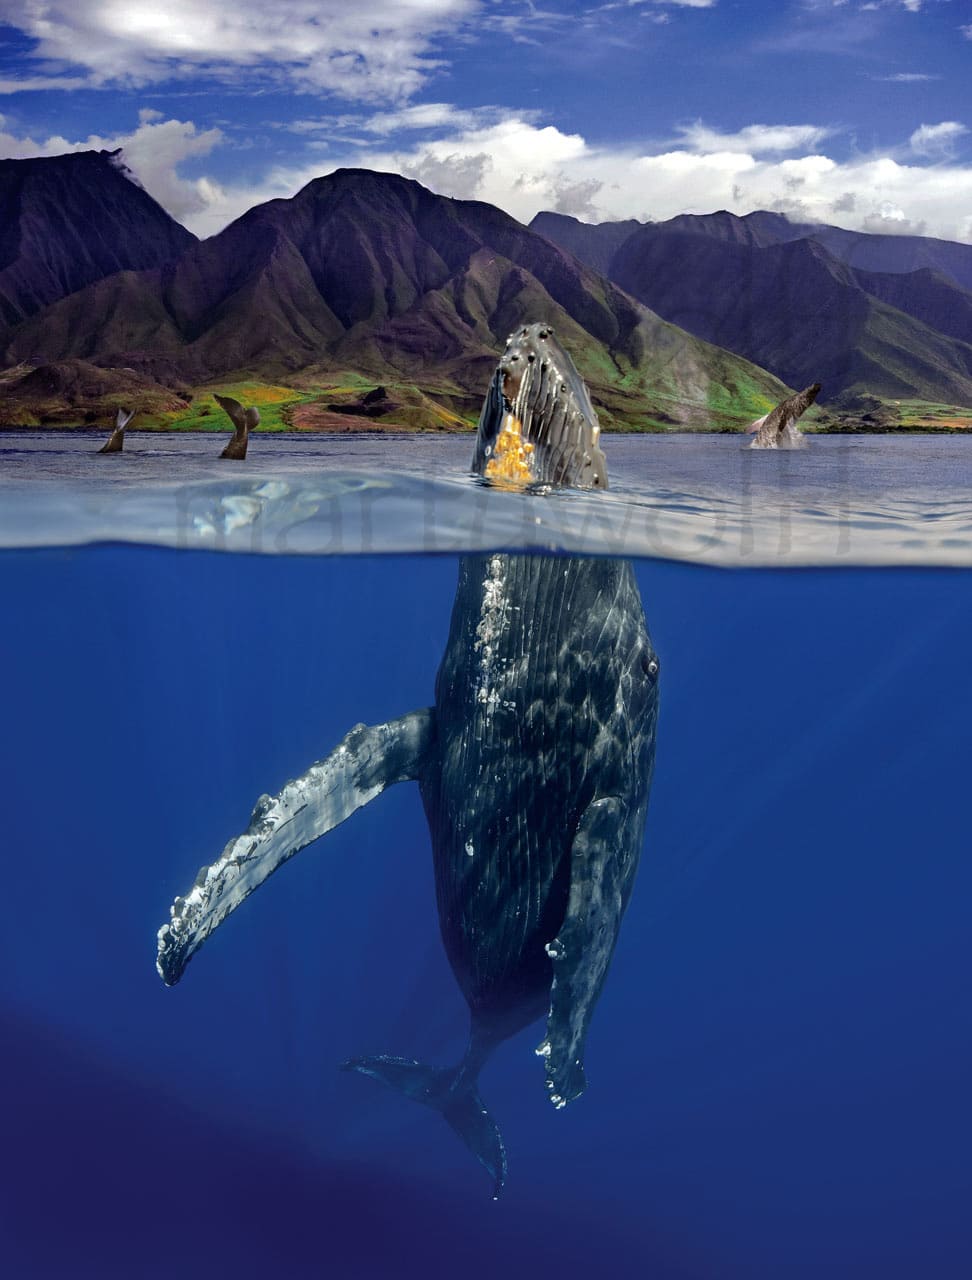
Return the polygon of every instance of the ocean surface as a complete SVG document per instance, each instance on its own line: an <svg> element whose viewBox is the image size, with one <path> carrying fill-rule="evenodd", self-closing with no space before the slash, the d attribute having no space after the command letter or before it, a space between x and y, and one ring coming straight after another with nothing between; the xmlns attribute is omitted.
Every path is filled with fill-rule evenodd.
<svg viewBox="0 0 972 1280"><path fill-rule="evenodd" d="M0 554L4 909L0 929L0 1269L15 1280L330 1278L341 1280L650 1277L654 1280L965 1280L972 1255L972 981L969 739L972 636L972 438L822 436L798 453L748 452L731 436L606 437L610 494L519 495L490 489L467 478L471 438L255 438L245 465L216 460L216 438L131 435L121 456L96 458L92 436L0 434ZM376 724L432 702L462 552L475 548L631 557L661 669L656 765L639 877L587 1042L587 1094L561 1111L546 1100L536 1026L502 1045L482 1072L481 1091L504 1134L511 1169L503 1197L438 1115L337 1066L352 1056L388 1052L447 1066L462 1055L468 1015L439 941L428 831L415 784L395 785L280 871L208 941L174 989L155 973L156 934L173 900L247 823L254 803L331 750L355 723Z"/></svg>
<svg viewBox="0 0 972 1280"><path fill-rule="evenodd" d="M227 436L127 433L124 453L99 456L98 432L0 433L0 548L124 541L176 547L281 554L437 553L503 548L601 553L725 565L906 564L972 567L972 436L824 436L811 438L807 450L756 451L740 435L619 435L606 438L611 490L605 493L554 492L540 505L529 495L488 490L469 475L472 437L431 434L354 436L269 435L253 438L245 466L217 457Z"/></svg>

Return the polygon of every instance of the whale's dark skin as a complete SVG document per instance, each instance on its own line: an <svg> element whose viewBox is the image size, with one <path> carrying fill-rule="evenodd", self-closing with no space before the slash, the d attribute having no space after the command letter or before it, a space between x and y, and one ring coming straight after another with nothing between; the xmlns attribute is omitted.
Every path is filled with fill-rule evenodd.
<svg viewBox="0 0 972 1280"><path fill-rule="evenodd" d="M255 429L260 421L259 410L254 406L246 408L235 398L214 394L214 398L230 418L234 426L234 434L221 453L219 457L234 460L245 460L247 452L249 431Z"/></svg>
<svg viewBox="0 0 972 1280"><path fill-rule="evenodd" d="M101 454L111 454L123 451L125 430L135 415L135 411L127 411L119 408L116 415L116 422L111 434L106 442L97 452Z"/></svg>
<svg viewBox="0 0 972 1280"><path fill-rule="evenodd" d="M631 565L621 560L499 555L463 558L447 647L436 682L436 739L418 779L432 838L440 924L447 955L472 1012L472 1045L485 1052L550 1010L553 978L568 987L570 1007L552 1010L546 1036L548 1083L555 1103L571 1101L584 1087L580 1057L586 1024L597 998L640 855L653 757L658 671ZM505 616L484 657L483 617L502 610ZM588 890L591 875L602 877L598 898ZM599 955L597 933L609 930Z"/></svg>
<svg viewBox="0 0 972 1280"><path fill-rule="evenodd" d="M747 431L756 435L751 447L755 448L804 447L806 442L795 425L797 421L816 399L821 389L821 384L814 383L798 393L781 401L770 413L750 424Z"/></svg>
<svg viewBox="0 0 972 1280"><path fill-rule="evenodd" d="M380 726L357 726L333 752L273 798L261 797L247 830L172 908L171 920L159 933L159 972L169 985L178 981L190 957L221 921L283 862L396 781L418 781L430 831L441 933L448 959L470 1009L470 1047L459 1066L445 1070L386 1055L351 1060L346 1068L370 1075L439 1110L491 1173L497 1195L507 1176L503 1141L476 1088L485 1059L499 1043L545 1015L547 1029L537 1052L544 1061L548 1097L560 1108L584 1090L583 1050L590 1019L604 982L640 857L654 756L659 671L632 568L625 560L498 554L462 557L447 646L436 680L435 705ZM532 325L513 335L495 373L481 414L473 469L487 478L537 489L556 483L608 484L596 419L580 377L548 326Z"/></svg>

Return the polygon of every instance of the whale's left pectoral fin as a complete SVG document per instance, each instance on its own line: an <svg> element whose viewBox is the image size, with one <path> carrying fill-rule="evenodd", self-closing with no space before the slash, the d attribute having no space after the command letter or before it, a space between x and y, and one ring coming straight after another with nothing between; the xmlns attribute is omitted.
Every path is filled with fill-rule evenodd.
<svg viewBox="0 0 972 1280"><path fill-rule="evenodd" d="M578 1097L586 1087L583 1060L584 1043L593 1010L604 983L617 938L626 898L625 891L632 867L623 854L623 802L614 796L595 800L582 815L571 850L571 880L567 911L558 935L546 948L553 965L553 981L545 1038L536 1053L545 1059L546 1084L551 1102L558 1108Z"/></svg>
<svg viewBox="0 0 972 1280"><path fill-rule="evenodd" d="M190 958L220 923L289 858L335 827L393 783L418 778L435 738L434 708L425 708L379 726L356 725L331 754L313 765L304 775L290 782L275 797L263 796L257 801L247 831L229 842L216 862L201 869L191 890L172 904L170 921L159 930L157 969L168 986L178 982Z"/></svg>

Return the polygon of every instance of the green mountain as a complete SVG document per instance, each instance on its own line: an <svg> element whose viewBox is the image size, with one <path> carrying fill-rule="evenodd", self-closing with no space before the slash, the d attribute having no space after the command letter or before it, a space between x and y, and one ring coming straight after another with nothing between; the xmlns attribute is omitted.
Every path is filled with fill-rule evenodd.
<svg viewBox="0 0 972 1280"><path fill-rule="evenodd" d="M443 198L400 176L342 169L312 182L291 199L260 204L208 241L191 244L178 258L147 270L117 272L70 294L0 334L0 347L7 362L80 360L137 369L162 382L180 378L193 384L242 373L280 379L299 370L322 376L349 368L383 382L407 382L440 403L474 418L503 341L516 326L541 317L551 323L579 366L606 426L641 428L676 424L702 428L740 425L763 413L786 392L777 378L665 321L577 259L489 204Z"/></svg>
<svg viewBox="0 0 972 1280"><path fill-rule="evenodd" d="M823 402L843 393L972 404L972 293L963 282L972 279L972 246L908 237L868 236L835 228L791 225L782 215L760 212L741 218L722 212L710 215L684 215L659 224L611 223L588 227L562 215L543 213L534 219L531 227L590 261L598 261L611 279L666 319L707 340L747 357L795 387L821 381Z"/></svg>

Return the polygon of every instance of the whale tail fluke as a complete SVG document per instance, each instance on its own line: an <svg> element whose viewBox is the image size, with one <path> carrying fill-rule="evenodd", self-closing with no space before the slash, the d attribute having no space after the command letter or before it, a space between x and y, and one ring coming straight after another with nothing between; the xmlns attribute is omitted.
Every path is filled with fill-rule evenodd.
<svg viewBox="0 0 972 1280"><path fill-rule="evenodd" d="M135 410L130 411L120 408L117 411L115 425L109 438L97 452L103 454L123 451L124 443L124 431L135 415Z"/></svg>
<svg viewBox="0 0 972 1280"><path fill-rule="evenodd" d="M499 1129L487 1110L465 1063L456 1068L436 1068L410 1059L385 1055L351 1059L342 1065L343 1069L369 1076L440 1112L453 1130L469 1148L493 1179L493 1198L498 1198L506 1181L507 1165L505 1149Z"/></svg>

